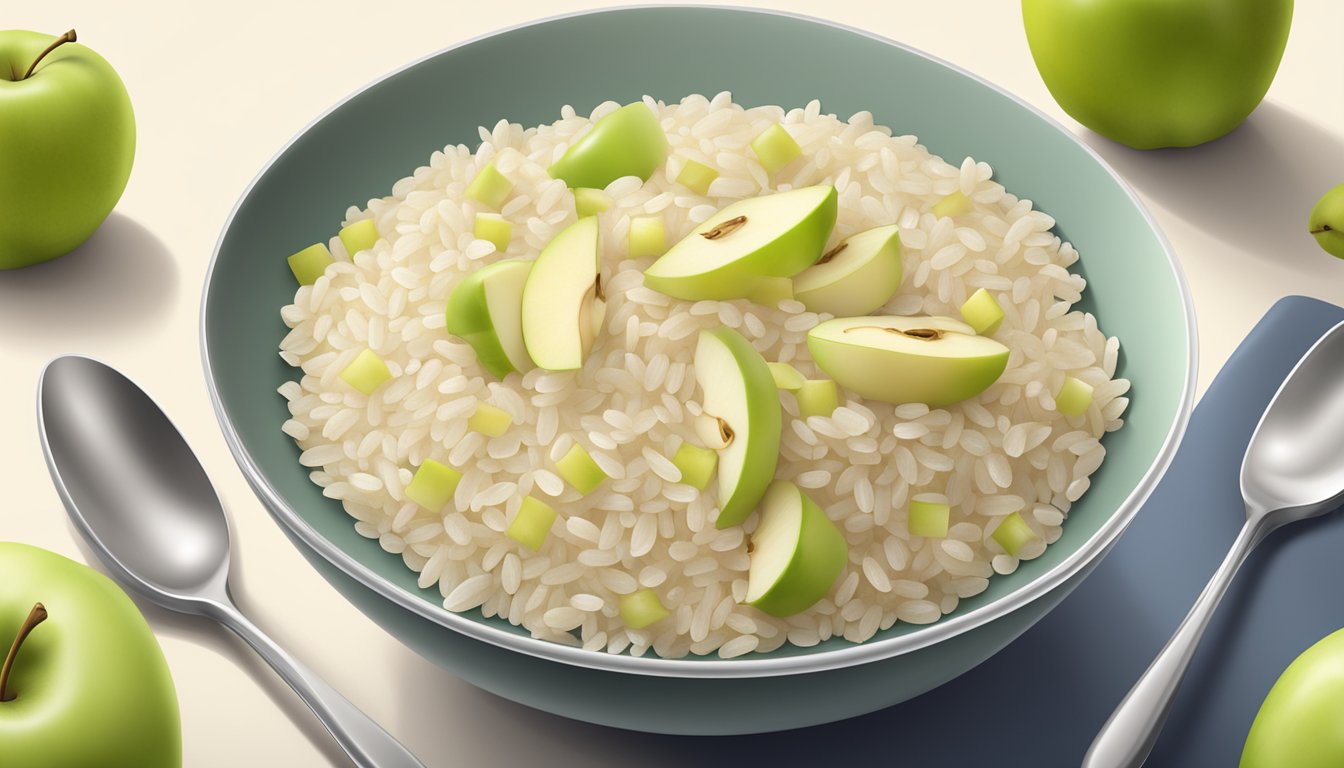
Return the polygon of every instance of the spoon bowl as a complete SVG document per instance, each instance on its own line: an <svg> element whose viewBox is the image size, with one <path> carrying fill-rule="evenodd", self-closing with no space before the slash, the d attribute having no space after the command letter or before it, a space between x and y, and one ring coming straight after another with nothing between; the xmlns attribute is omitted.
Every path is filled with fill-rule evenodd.
<svg viewBox="0 0 1344 768"><path fill-rule="evenodd" d="M354 762L362 768L412 768L423 765L395 739L328 684L274 642L239 611L229 594L230 532L225 511L202 466L166 415L144 391L117 371L91 358L65 355L47 364L38 385L39 432L50 473L70 517L114 577L167 609L208 616L229 628L250 644L303 699Z"/></svg>

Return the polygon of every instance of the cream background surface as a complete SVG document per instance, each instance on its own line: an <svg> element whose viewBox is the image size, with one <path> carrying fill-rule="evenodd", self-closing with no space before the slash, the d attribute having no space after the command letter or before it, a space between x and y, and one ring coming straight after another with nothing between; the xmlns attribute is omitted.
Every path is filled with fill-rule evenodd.
<svg viewBox="0 0 1344 768"><path fill-rule="evenodd" d="M209 404L198 356L198 303L210 255L225 218L250 179L287 140L330 105L379 76L428 53L504 27L609 3L529 0L494 2L283 3L248 0L208 3L62 1L6 4L0 26L59 33L72 26L121 72L135 105L139 135L135 170L117 211L87 245L56 263L0 276L0 477L8 499L0 510L0 540L19 540L89 561L66 517L42 462L34 416L34 388L44 362L65 351L93 354L121 368L161 402L203 460L232 515L236 552L235 590L246 613L418 753L428 765L681 765L710 750L728 749L747 759L755 752L745 741L667 739L599 728L539 713L479 691L429 664L372 624L312 571L256 502L223 442ZM1019 3L1003 0L777 1L750 4L815 15L891 37L949 60L1027 99L1080 135L1127 178L1155 213L1186 270L1199 316L1201 391L1252 325L1277 298L1296 292L1344 304L1344 263L1320 252L1304 230L1309 207L1324 190L1344 180L1344 59L1337 46L1344 6L1334 0L1299 0L1287 52L1264 105L1234 134L1197 150L1140 153L1107 141L1071 121L1054 103L1033 66L1022 29ZM341 754L295 696L248 649L217 627L145 606L175 676L182 709L186 766L343 766ZM818 749L815 756L850 757L884 752L881 715L825 729L824 739L853 740L847 752Z"/></svg>

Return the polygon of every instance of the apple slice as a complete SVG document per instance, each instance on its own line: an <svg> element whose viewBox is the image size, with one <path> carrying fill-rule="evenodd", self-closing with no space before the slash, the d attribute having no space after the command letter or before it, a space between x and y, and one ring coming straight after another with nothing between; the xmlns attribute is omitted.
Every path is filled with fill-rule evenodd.
<svg viewBox="0 0 1344 768"><path fill-rule="evenodd" d="M706 488L717 464L718 456L716 451L687 442L682 442L671 461L681 473L680 482L701 490Z"/></svg>
<svg viewBox="0 0 1344 768"><path fill-rule="evenodd" d="M837 194L834 186L824 185L803 188L739 201L724 208L697 227L646 270L644 279L647 286L673 297L687 300L740 298L754 295L763 278L788 278L804 270L819 258L836 220Z"/></svg>
<svg viewBox="0 0 1344 768"><path fill-rule="evenodd" d="M668 143L658 118L643 101L629 104L601 118L552 165L548 172L552 178L561 179L570 187L604 188L616 179L626 176L636 176L645 182L666 159Z"/></svg>
<svg viewBox="0 0 1344 768"><path fill-rule="evenodd" d="M717 478L718 502L721 509L715 525L720 529L739 524L752 512L772 479L778 462L782 419L778 391L766 362L745 337L731 328L721 327L700 332L693 368L703 394L703 413L717 422L720 442Z"/></svg>
<svg viewBox="0 0 1344 768"><path fill-rule="evenodd" d="M840 384L864 397L897 404L920 402L935 408L955 403L979 394L992 385L1005 370L1010 350L995 340L975 334L974 328L946 317L870 316L833 319L817 325L808 333L807 344L813 360Z"/></svg>
<svg viewBox="0 0 1344 768"><path fill-rule="evenodd" d="M804 420L814 416L819 416L829 418L839 406L839 397L836 382L828 379L805 380L795 393L799 411L799 417Z"/></svg>
<svg viewBox="0 0 1344 768"><path fill-rule="evenodd" d="M768 362L767 365L778 388L785 391L796 392L802 388L806 379L798 370L788 363L774 362Z"/></svg>
<svg viewBox="0 0 1344 768"><path fill-rule="evenodd" d="M527 351L537 366L553 371L574 370L582 366L601 328L605 310L600 278L599 228L597 217L585 217L560 232L541 252L535 261L523 289L521 319L523 335Z"/></svg>
<svg viewBox="0 0 1344 768"><path fill-rule="evenodd" d="M759 524L750 539L748 584L745 602L772 616L784 617L803 612L827 594L848 561L848 546L843 535L820 507L790 481L780 480L772 484L765 495Z"/></svg>
<svg viewBox="0 0 1344 768"><path fill-rule="evenodd" d="M793 281L794 297L813 312L826 312L836 316L866 315L887 303L899 287L902 279L902 258L898 226L889 225L863 231L850 237L822 255L816 264L799 274Z"/></svg>
<svg viewBox="0 0 1344 768"><path fill-rule="evenodd" d="M473 347L481 364L495 376L502 379L510 372L530 370L533 365L524 342L521 319L523 290L534 263L520 260L503 260L474 271L455 287L448 299L446 311L446 331L461 338Z"/></svg>

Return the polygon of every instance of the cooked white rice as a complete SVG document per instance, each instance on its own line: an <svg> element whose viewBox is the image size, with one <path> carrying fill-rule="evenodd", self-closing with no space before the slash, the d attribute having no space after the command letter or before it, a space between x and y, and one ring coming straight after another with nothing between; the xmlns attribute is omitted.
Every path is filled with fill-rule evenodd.
<svg viewBox="0 0 1344 768"><path fill-rule="evenodd" d="M281 312L290 329L280 353L304 375L279 387L293 416L282 427L302 448L300 460L327 497L341 500L359 533L402 557L424 588L437 585L447 609L502 617L542 638L610 653L738 656L793 644L810 647L835 635L859 643L897 622L932 623L1018 565L990 536L1002 517L1017 511L1040 538L1018 554L1034 558L1059 537L1064 519L1106 454L1098 438L1121 425L1129 382L1114 376L1119 342L1102 334L1093 316L1071 308L1085 287L1083 278L1068 271L1078 254L1050 231L1055 221L991 180L991 167L968 158L956 166L930 154L913 136L894 136L864 111L842 122L813 101L805 109L743 108L723 92L711 99L696 95L670 105L648 99L670 141L670 160L645 183L623 177L606 188L616 204L600 215L607 328L581 371L514 373L499 382L478 364L472 347L444 332L446 298L464 275L499 258L530 258L575 218L573 196L546 170L591 123L620 106L608 101L584 117L565 107L556 123L529 129L502 121L481 133L480 147L449 146L366 208L349 208L347 222L373 217L383 239L351 263L338 238L329 243L337 262ZM719 531L713 482L704 493L683 484L668 458L690 437L699 394L691 368L698 330L723 324L741 330L767 359L790 362L808 377L825 377L807 355L806 331L824 318L789 300L773 310L746 300L681 302L641 286L648 260L625 259L630 217L661 215L671 244L732 200L795 187L830 183L839 190L839 214L831 242L892 221L900 225L906 278L885 313L958 316L958 306L979 287L991 290L1007 314L997 338L1013 350L1005 374L981 396L943 409L865 401L846 394L832 417L799 420L792 396L781 397L785 417L778 474L805 489L847 536L850 560L829 595L804 613L780 620L741 603L747 588L746 538L757 521ZM491 162L516 185L501 213L515 223L513 240L503 255L471 235L478 204L463 195L476 171ZM464 472L453 503L442 516L407 501L403 489L426 457ZM561 514L540 552L529 552L503 532L529 493ZM923 539L907 534L906 501L920 492L945 493L953 510L947 539ZM774 123L783 123L805 155L772 181L757 162L747 142ZM582 497L553 471L554 462L577 440L612 479ZM338 380L338 373L366 346L385 360L395 378L367 397ZM653 588L672 615L642 631L622 625L617 600L642 587ZM1085 415L1068 419L1055 412L1052 397L1068 374L1094 386L1094 401ZM468 431L467 419L480 401L508 411L515 424L497 439ZM705 198L673 181L687 158L721 171ZM973 211L954 220L931 215L932 204L958 189L975 202Z"/></svg>

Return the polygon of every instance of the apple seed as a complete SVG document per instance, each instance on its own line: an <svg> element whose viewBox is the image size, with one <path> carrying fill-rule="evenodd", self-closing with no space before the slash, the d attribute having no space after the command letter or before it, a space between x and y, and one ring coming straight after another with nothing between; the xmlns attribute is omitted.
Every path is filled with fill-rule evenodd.
<svg viewBox="0 0 1344 768"><path fill-rule="evenodd" d="M747 223L747 217L743 215L730 219L719 224L712 229L701 234L705 239L712 240L716 240L725 236L740 228Z"/></svg>

